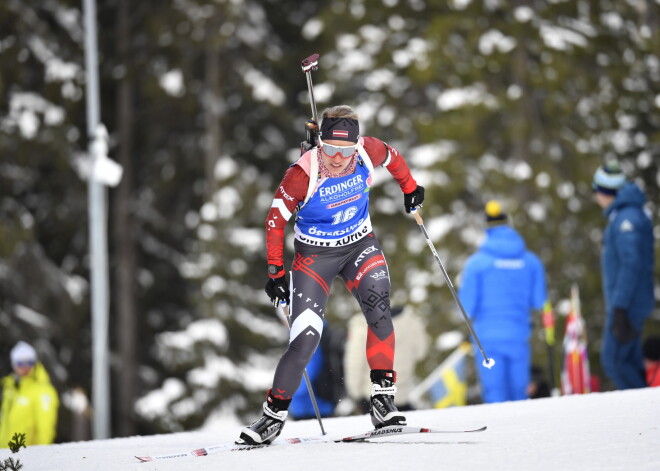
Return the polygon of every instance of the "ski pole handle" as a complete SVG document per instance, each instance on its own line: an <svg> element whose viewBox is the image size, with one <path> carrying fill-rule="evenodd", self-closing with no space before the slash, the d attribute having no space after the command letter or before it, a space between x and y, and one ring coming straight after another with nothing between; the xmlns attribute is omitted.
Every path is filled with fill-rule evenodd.
<svg viewBox="0 0 660 471"><path fill-rule="evenodd" d="M280 306L282 310L283 316L281 315L279 316L280 318L287 327L290 327L289 320L289 309L288 304L284 303L283 301L280 305Z"/></svg>
<svg viewBox="0 0 660 471"><path fill-rule="evenodd" d="M422 226L423 224L423 220L417 208L415 208L411 210L411 212L416 221L419 226Z"/></svg>

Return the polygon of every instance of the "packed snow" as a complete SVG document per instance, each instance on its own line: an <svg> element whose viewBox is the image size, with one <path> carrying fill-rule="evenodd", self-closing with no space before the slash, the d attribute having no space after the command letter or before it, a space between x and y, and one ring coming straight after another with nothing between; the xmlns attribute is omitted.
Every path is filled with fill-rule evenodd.
<svg viewBox="0 0 660 471"><path fill-rule="evenodd" d="M660 470L660 388L643 389L529 400L525 401L408 412L408 424L442 429L471 428L488 425L487 432L467 434L418 434L381 438L361 443L320 443L279 446L242 452L225 452L199 457L187 457L144 463L139 462L134 456L171 454L232 441L239 435L240 426L220 423L212 430L29 447L12 456L8 449L0 451L0 463L9 456L20 459L24 466L23 471L131 470L152 471L200 469L217 470L371 470L479 470L564 470ZM369 416L350 416L323 420L327 434L332 437L353 435L370 429ZM321 433L317 420L288 421L281 437L320 437Z"/></svg>

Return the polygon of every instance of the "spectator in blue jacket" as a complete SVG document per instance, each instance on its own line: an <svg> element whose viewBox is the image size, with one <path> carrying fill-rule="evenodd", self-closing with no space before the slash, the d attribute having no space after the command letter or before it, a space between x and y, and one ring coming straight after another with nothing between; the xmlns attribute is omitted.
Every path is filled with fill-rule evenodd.
<svg viewBox="0 0 660 471"><path fill-rule="evenodd" d="M528 397L527 389L531 379L531 352L530 339L533 327L532 310L541 310L547 297L544 268L538 257L527 249L524 240L508 223L508 218L497 201L489 201L485 208L487 227L486 238L477 251L467 261L463 271L459 295L467 314L472 320L474 329L488 355L497 361L493 369L482 368L477 360L477 369L482 391L482 398L485 403L490 403L524 399Z"/></svg>
<svg viewBox="0 0 660 471"><path fill-rule="evenodd" d="M601 367L619 389L638 388L645 386L641 334L644 322L654 308L654 237L650 215L644 212L645 195L637 185L627 181L617 162L610 162L598 168L594 175L593 182L594 197L608 221L604 232L602 256L602 279L606 311L606 320L601 355Z"/></svg>

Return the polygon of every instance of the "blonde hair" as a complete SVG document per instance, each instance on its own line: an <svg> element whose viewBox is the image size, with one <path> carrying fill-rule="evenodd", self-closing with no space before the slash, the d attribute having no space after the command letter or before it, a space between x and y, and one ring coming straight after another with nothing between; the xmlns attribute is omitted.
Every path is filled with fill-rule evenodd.
<svg viewBox="0 0 660 471"><path fill-rule="evenodd" d="M358 115L350 106L346 105L339 105L333 107L327 108L323 111L322 115L322 119L327 118L348 118L358 120Z"/></svg>

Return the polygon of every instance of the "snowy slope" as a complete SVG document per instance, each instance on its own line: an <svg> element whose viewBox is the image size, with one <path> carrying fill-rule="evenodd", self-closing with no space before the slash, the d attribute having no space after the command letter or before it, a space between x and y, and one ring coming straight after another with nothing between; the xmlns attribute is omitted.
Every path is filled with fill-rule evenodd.
<svg viewBox="0 0 660 471"><path fill-rule="evenodd" d="M251 470L260 471L285 470L397 470L526 470L660 470L660 388L615 392L438 410L409 412L409 424L455 429L488 425L488 431L477 434L445 435L412 435L379 439L369 443L324 443L274 447L243 452L226 452L207 456L146 463L139 463L133 456L179 452L234 440L240 430L234 425L214 431L194 432L30 447L13 456L21 459L24 465L23 471L132 470ZM345 436L367 430L371 426L367 416L324 419L324 426L330 435ZM317 421L290 421L284 429L282 437L319 436L320 432ZM10 455L9 450L1 450L0 462Z"/></svg>

